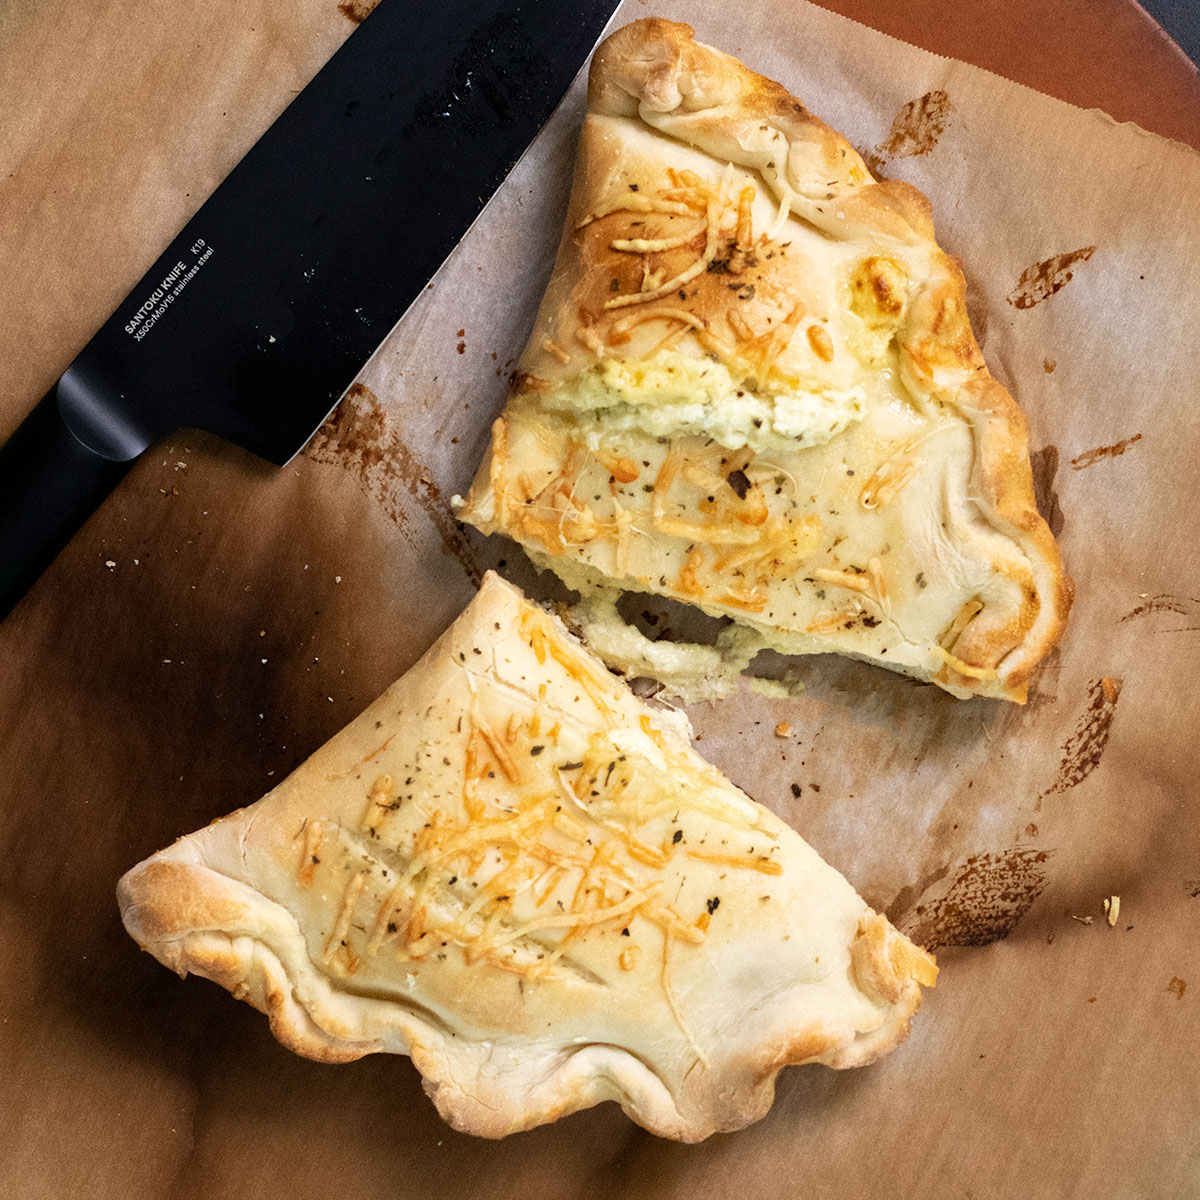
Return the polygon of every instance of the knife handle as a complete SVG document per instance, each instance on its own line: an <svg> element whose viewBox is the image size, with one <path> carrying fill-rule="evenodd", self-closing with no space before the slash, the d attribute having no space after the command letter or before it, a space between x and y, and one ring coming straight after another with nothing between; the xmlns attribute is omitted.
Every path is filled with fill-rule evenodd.
<svg viewBox="0 0 1200 1200"><path fill-rule="evenodd" d="M64 375L0 449L0 619L4 618L89 517L122 479L144 447L142 438L89 437L90 445L73 432L64 415L64 398L69 411L71 397L78 394ZM85 438L91 433L84 418L82 433Z"/></svg>

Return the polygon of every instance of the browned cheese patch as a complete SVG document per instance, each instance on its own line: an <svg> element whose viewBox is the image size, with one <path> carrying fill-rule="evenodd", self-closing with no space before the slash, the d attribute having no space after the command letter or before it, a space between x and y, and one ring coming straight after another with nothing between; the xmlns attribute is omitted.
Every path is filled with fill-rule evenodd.
<svg viewBox="0 0 1200 1200"><path fill-rule="evenodd" d="M1047 881L1045 866L1051 852L1025 847L1014 847L1000 854L984 853L971 856L959 867L948 891L931 905L917 907L907 935L931 951L947 946L982 946L1004 938L1014 929L1044 889Z"/></svg>
<svg viewBox="0 0 1200 1200"><path fill-rule="evenodd" d="M1046 446L1030 455L1037 506L1047 523L1054 537L1058 538L1063 528L1064 519L1057 491L1054 485L1060 457L1057 447L1052 444Z"/></svg>
<svg viewBox="0 0 1200 1200"><path fill-rule="evenodd" d="M936 88L903 106L894 119L887 139L876 147L875 161L924 155L932 151L948 125L953 107L946 91Z"/></svg>
<svg viewBox="0 0 1200 1200"><path fill-rule="evenodd" d="M1139 433L1111 445L1103 446L1090 450L1071 460L1072 469L1076 471L1082 470L1104 459L1117 457L1123 455L1132 445L1141 440L1143 434Z"/></svg>
<svg viewBox="0 0 1200 1200"><path fill-rule="evenodd" d="M1076 729L1062 745L1063 756L1055 782L1039 796L1038 803L1047 796L1062 793L1082 783L1099 765L1110 736L1111 727L1122 686L1122 680L1103 676L1091 684L1088 690L1088 707L1078 722Z"/></svg>
<svg viewBox="0 0 1200 1200"><path fill-rule="evenodd" d="M417 458L394 430L381 403L370 389L357 382L303 450L305 456L319 463L339 466L356 474L364 490L383 507L388 516L403 528L406 518L397 496L398 486L412 494L440 536L445 552L456 559L472 582L478 585L483 575L469 544L426 465Z"/></svg>
<svg viewBox="0 0 1200 1200"><path fill-rule="evenodd" d="M1073 278L1073 267L1091 258L1096 249L1094 244L1070 252L1054 256L1034 264L1026 269L1019 278L1017 286L1007 297L1007 302L1019 309L1028 309L1054 295Z"/></svg>

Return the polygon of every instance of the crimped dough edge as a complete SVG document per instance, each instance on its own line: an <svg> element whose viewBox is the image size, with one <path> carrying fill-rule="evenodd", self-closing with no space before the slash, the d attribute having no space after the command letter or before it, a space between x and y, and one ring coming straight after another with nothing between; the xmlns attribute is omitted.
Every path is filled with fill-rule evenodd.
<svg viewBox="0 0 1200 1200"><path fill-rule="evenodd" d="M719 1132L734 1132L765 1117L774 1102L777 1076L787 1066L819 1063L837 1070L869 1065L907 1040L911 1020L921 1003L920 967L894 948L911 946L881 915L865 910L853 950L859 983L889 1001L892 1013L877 1029L846 1042L821 1028L801 1029L778 1049L764 1049L757 1077L737 1094L728 1096L720 1121L701 1127L683 1117L657 1075L633 1055L612 1045L592 1044L530 1064L529 1079L486 1091L465 1089L446 1050L444 1034L407 1008L361 997L352 1005L367 1008L350 1023L330 1000L327 986L305 954L303 939L292 915L250 888L205 866L171 859L167 850L130 870L118 883L118 901L126 929L141 947L182 978L192 974L214 982L267 1016L272 1035L289 1051L323 1064L350 1063L375 1052L408 1055L420 1072L424 1089L445 1121L460 1132L495 1140L548 1123L608 1100L618 1103L628 1117L657 1136L695 1144Z"/></svg>

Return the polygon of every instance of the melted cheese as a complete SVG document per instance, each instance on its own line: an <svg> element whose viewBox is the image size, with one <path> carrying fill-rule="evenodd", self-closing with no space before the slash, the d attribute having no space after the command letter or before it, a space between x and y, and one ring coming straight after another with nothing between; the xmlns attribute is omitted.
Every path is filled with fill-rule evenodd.
<svg viewBox="0 0 1200 1200"><path fill-rule="evenodd" d="M578 414L606 434L636 429L654 437L690 434L706 436L733 451L747 446L762 453L824 443L860 418L866 395L865 387L815 389L766 384L747 377L736 377L725 364L703 356L667 348L647 358L628 362L608 358L587 368L576 377L542 395L541 402L547 409Z"/></svg>
<svg viewBox="0 0 1200 1200"><path fill-rule="evenodd" d="M536 556L553 569L566 572L564 578L582 597L572 611L573 618L587 630L589 647L614 668L631 678L652 678L665 686L669 694L688 702L718 699L735 691L738 679L764 644L759 636L744 627L732 626L712 645L651 639L621 618L615 603L620 593L598 585L585 569L562 561L553 565L547 556Z"/></svg>

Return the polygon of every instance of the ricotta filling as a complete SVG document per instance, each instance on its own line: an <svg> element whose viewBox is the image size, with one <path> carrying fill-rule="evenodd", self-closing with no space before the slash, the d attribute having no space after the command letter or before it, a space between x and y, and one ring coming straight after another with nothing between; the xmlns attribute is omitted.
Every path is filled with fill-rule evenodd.
<svg viewBox="0 0 1200 1200"><path fill-rule="evenodd" d="M589 417L604 433L639 430L655 438L690 434L706 437L733 451L749 447L756 453L778 453L823 444L861 418L867 391L860 385L849 387L765 385L755 379L735 376L723 362L665 349L645 359L632 361L604 360L538 398L541 406L553 411L568 411Z"/></svg>

